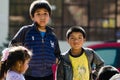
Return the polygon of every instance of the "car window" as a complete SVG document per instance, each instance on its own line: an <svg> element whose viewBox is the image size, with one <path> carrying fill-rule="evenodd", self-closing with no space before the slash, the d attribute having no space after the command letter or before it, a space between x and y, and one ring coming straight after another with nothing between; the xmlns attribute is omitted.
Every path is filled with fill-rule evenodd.
<svg viewBox="0 0 120 80"><path fill-rule="evenodd" d="M104 49L99 49L95 50L100 57L104 60L106 66L107 65L113 65L114 67L115 58L116 60L117 50L116 49L106 48Z"/></svg>

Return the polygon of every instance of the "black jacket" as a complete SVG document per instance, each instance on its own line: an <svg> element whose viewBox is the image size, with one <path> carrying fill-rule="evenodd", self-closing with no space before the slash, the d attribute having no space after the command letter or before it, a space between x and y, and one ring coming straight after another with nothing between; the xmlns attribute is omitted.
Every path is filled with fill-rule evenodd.
<svg viewBox="0 0 120 80"><path fill-rule="evenodd" d="M61 60L58 65L57 72L56 76L57 80L73 80L73 74L72 65L69 58L69 52L70 50L66 52L65 51L64 55L61 56ZM83 48L83 50L84 50L88 60L89 65L90 79L88 80L93 80L93 74L95 75L97 76L97 74L100 68L104 65L104 61L98 56L97 55L92 49L87 48ZM96 68L94 69L97 70L93 73L92 74L92 67L94 63Z"/></svg>

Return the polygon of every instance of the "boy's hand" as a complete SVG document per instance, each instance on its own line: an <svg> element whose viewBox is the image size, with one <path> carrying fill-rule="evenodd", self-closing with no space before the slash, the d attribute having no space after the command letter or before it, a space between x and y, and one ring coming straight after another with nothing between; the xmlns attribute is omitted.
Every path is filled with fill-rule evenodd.
<svg viewBox="0 0 120 80"><path fill-rule="evenodd" d="M56 58L56 64L58 64L59 60L60 59Z"/></svg>

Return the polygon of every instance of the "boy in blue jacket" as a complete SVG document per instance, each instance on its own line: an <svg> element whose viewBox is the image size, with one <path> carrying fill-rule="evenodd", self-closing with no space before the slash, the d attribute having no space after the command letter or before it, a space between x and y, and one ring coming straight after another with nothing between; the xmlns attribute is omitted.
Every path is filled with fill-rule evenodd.
<svg viewBox="0 0 120 80"><path fill-rule="evenodd" d="M37 1L33 1L33 2L30 6L29 12L30 14L31 19L33 20L33 24L31 25L27 25L22 27L14 37L11 42L10 45L10 46L19 45L23 45L27 47L27 48L32 50L33 54L32 59L31 59L29 68L26 74L25 73L26 80L53 80L53 78L52 65L56 63L56 59L57 61L60 54L60 50L57 38L56 38L55 34L52 29L48 26L47 25L49 21L51 14L51 7L49 3L45 0L35 0Z"/></svg>

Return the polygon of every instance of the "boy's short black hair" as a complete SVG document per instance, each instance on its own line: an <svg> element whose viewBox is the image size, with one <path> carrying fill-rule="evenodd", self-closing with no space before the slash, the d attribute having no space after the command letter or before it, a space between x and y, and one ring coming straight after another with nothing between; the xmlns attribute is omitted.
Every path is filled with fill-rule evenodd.
<svg viewBox="0 0 120 80"><path fill-rule="evenodd" d="M83 37L86 38L86 33L84 29L82 27L78 26L73 26L69 29L68 30L66 34L66 36L67 40L70 36L70 34L72 34L74 32L78 32L82 33Z"/></svg>
<svg viewBox="0 0 120 80"><path fill-rule="evenodd" d="M37 0L33 2L30 6L29 13L31 17L34 17L34 14L36 10L40 8L44 8L48 10L50 16L51 14L51 6L48 1L44 0Z"/></svg>

